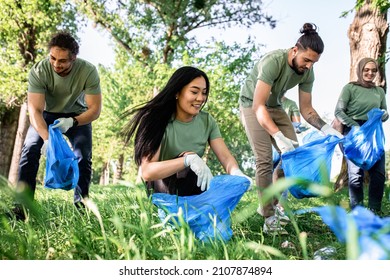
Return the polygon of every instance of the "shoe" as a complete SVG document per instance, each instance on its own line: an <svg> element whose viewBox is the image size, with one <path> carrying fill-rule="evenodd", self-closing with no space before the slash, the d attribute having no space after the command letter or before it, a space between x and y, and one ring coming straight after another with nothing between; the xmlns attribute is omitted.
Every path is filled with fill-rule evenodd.
<svg viewBox="0 0 390 280"><path fill-rule="evenodd" d="M15 205L13 209L9 212L7 214L8 217L12 219L14 218L19 221L25 221L26 219L25 210L24 212L23 206L19 205Z"/></svg>
<svg viewBox="0 0 390 280"><path fill-rule="evenodd" d="M279 219L275 216L271 216L267 218L266 217L263 227L263 233L268 234L278 234L282 235L287 234L289 233L281 226Z"/></svg>
<svg viewBox="0 0 390 280"><path fill-rule="evenodd" d="M274 207L275 216L279 219L281 225L285 225L289 223L290 222L290 218L286 215L283 208L278 204Z"/></svg>

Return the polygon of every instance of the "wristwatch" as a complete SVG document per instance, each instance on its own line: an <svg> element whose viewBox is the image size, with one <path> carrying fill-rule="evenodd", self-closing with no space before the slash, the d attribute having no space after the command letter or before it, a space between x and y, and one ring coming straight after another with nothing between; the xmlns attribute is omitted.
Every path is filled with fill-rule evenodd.
<svg viewBox="0 0 390 280"><path fill-rule="evenodd" d="M73 127L79 126L78 125L78 120L74 117L72 117L73 121Z"/></svg>

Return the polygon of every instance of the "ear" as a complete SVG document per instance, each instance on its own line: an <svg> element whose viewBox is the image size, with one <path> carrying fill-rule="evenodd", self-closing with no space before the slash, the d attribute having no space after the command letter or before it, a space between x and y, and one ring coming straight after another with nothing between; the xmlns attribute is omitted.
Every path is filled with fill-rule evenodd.
<svg viewBox="0 0 390 280"><path fill-rule="evenodd" d="M299 50L300 49L296 46L294 46L293 49L293 53L294 57L298 54Z"/></svg>

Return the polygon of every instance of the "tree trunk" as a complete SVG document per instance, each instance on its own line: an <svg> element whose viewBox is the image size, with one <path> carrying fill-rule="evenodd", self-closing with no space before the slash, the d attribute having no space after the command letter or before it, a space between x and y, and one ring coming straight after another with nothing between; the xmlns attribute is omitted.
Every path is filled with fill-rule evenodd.
<svg viewBox="0 0 390 280"><path fill-rule="evenodd" d="M3 106L4 111L2 113L0 110L0 171L0 175L7 178L9 173L12 156L13 149L15 142L15 138L16 132L18 125L18 119L19 115L20 107L16 107L9 108L5 107L5 104L1 104L0 106Z"/></svg>
<svg viewBox="0 0 390 280"><path fill-rule="evenodd" d="M117 162L116 163L116 168L113 179L113 184L118 184L118 183L122 178L123 169L124 157L123 153L121 154L120 154Z"/></svg>
<svg viewBox="0 0 390 280"><path fill-rule="evenodd" d="M377 85L381 86L386 90L385 64L386 60L386 44L388 31L387 12L381 13L379 9L373 5L371 0L366 0L363 6L357 10L353 21L348 31L351 58L350 73L350 81L357 81L356 67L361 58L368 57L378 60L379 70L375 81ZM334 186L334 190L339 190L348 185L348 176L346 160L343 158L341 169L338 177ZM365 171L364 183L368 184L369 179Z"/></svg>
<svg viewBox="0 0 390 280"><path fill-rule="evenodd" d="M18 127L14 146L13 151L12 159L9 172L8 179L11 184L16 185L18 176L18 169L20 158L22 148L30 123L27 113L27 103L24 103L21 108L20 110Z"/></svg>
<svg viewBox="0 0 390 280"><path fill-rule="evenodd" d="M385 71L385 65L386 45L388 30L387 13L380 13L379 9L373 6L370 0L366 0L364 5L358 10L357 10L353 21L348 31L348 35L350 44L351 61L350 74L350 81L357 81L356 67L361 58L366 57L377 59L379 66L379 71L376 78L376 84L384 87L386 86Z"/></svg>
<svg viewBox="0 0 390 280"><path fill-rule="evenodd" d="M109 161L105 163L103 168L102 171L99 182L99 185L104 185L104 186L109 184L109 174L110 166Z"/></svg>

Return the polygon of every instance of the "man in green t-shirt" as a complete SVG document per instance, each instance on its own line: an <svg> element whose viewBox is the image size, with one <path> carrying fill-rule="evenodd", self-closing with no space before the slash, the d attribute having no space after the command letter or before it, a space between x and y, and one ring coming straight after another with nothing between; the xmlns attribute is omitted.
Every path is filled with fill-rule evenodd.
<svg viewBox="0 0 390 280"><path fill-rule="evenodd" d="M27 95L29 116L31 125L28 130L22 151L19 166L19 175L17 188L22 192L28 194L27 198L33 201L36 184L36 176L38 171L41 154L45 156L48 139L48 126L58 120L57 124L52 128L59 128L68 138L72 146L74 154L78 158L79 176L78 183L75 189L74 202L77 207L83 206L82 199L88 196L92 172L92 129L91 122L99 117L101 109L101 97L100 80L96 67L87 61L77 58L79 47L75 39L68 32L59 32L53 36L48 45L49 57L35 64L30 71L28 78L28 91ZM17 219L25 219L25 213L19 203L13 210Z"/></svg>
<svg viewBox="0 0 390 280"><path fill-rule="evenodd" d="M265 203L261 201L263 190L272 184L273 163L272 154L272 145L275 145L281 154L293 150L298 145L297 138L291 121L283 109L281 99L288 90L298 85L299 93L299 103L300 113L307 122L325 134L331 134L343 137L340 133L332 128L322 120L312 106L311 93L314 80L314 72L312 67L319 59L324 47L322 40L318 34L315 25L306 22L300 31L302 35L293 48L272 51L257 62L242 86L239 99L240 105L241 119L245 128L247 136L256 159L256 183L260 200L260 206L258 211L265 219L263 230L265 233L270 232L286 233L282 226L290 220L282 210L277 207L278 199L274 199Z"/></svg>

